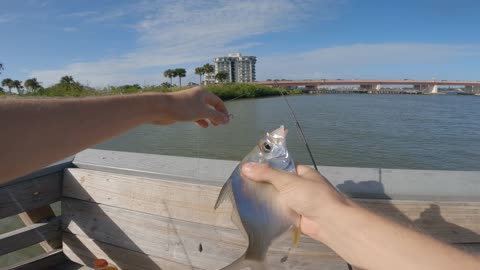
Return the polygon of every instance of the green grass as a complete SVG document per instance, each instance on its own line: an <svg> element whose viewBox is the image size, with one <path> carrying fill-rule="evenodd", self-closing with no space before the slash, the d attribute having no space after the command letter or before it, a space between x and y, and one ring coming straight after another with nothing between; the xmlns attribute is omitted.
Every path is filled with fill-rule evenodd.
<svg viewBox="0 0 480 270"><path fill-rule="evenodd" d="M115 87L111 87L101 90L83 86L77 82L72 83L59 83L47 88L43 88L33 93L28 93L23 96L36 96L59 97L80 97L93 96L116 95L130 94L146 92L174 92L190 88L190 86L186 87L176 87L150 86L142 87L138 84L130 85L126 85ZM235 98L254 98L272 96L279 96L282 92L287 95L294 95L303 93L299 90L288 90L280 88L251 84L236 83L228 83L224 84L218 84L205 86L205 89L215 94L224 100L227 100Z"/></svg>

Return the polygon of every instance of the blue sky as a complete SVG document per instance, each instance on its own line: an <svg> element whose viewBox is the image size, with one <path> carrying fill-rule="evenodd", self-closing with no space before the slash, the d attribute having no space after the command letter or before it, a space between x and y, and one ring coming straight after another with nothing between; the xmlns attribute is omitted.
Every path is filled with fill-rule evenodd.
<svg viewBox="0 0 480 270"><path fill-rule="evenodd" d="M450 1L436 0L371 1L365 0L256 0L234 1L164 0L158 1L64 0L0 0L0 26L2 35L0 43L0 60L6 67L0 78L10 77L21 80L35 76L46 86L56 82L64 75L71 75L82 83L99 87L132 83L145 85L158 84L167 80L161 75L166 68L185 67L188 73L185 81L199 81L192 71L197 65L212 61L213 57L233 52L257 56L257 79L277 78L296 79L352 78L365 79L427 79L480 80L480 2L462 0Z"/></svg>

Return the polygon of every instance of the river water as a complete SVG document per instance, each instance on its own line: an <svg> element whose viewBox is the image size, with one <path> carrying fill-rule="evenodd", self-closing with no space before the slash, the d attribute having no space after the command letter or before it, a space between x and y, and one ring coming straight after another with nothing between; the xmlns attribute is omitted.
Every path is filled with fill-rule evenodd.
<svg viewBox="0 0 480 270"><path fill-rule="evenodd" d="M480 170L480 96L430 95L381 95L341 94L339 95L313 95L291 96L288 99L303 129L317 163L321 165L366 167L425 169L456 170ZM272 130L283 124L290 129L287 146L297 163L311 164L307 151L299 136L285 101L282 97L230 101L226 105L233 117L229 125L205 129L200 128L191 123L184 123L167 126L144 125L96 146L100 149L219 159L239 160L248 153L266 131Z"/></svg>

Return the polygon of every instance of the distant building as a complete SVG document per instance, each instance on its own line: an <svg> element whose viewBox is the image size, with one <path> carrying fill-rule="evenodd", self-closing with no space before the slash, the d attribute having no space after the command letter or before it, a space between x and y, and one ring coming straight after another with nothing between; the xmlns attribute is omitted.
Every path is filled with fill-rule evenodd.
<svg viewBox="0 0 480 270"><path fill-rule="evenodd" d="M254 56L242 56L239 52L234 54L230 54L227 56L214 58L215 74L216 74L220 71L226 71L229 75L226 82L252 82L256 80L256 69L255 71L256 57ZM209 80L213 79L210 76L208 79ZM204 79L207 80L207 74ZM214 80L215 75L213 75Z"/></svg>
<svg viewBox="0 0 480 270"><path fill-rule="evenodd" d="M205 85L211 84L215 84L216 83L215 74L216 73L208 73L204 74L204 80L201 82Z"/></svg>

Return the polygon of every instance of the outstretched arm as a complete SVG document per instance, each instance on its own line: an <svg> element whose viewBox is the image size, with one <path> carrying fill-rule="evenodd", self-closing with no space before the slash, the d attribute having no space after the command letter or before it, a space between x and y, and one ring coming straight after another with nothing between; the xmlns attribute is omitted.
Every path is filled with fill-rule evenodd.
<svg viewBox="0 0 480 270"><path fill-rule="evenodd" d="M201 127L208 127L207 118L213 125L224 124L228 122L228 113L222 101L216 96L200 88L196 87L188 90L172 93L149 93L133 95L79 98L37 99L6 99L0 100L0 184L17 177L24 175L49 164L71 155L134 127L146 123L152 123L164 125L174 123L178 121L196 121Z"/></svg>
<svg viewBox="0 0 480 270"><path fill-rule="evenodd" d="M411 230L370 212L338 193L321 174L306 166L297 166L298 176L273 169L263 164L251 164L243 165L242 173L248 178L257 181L265 181L273 184L279 192L282 199L290 208L302 216L301 221L302 232L326 244L347 261L362 269L378 270L385 269L393 270L398 269L434 269L439 270L446 269L480 269L480 258L462 252L448 245L420 233Z"/></svg>

